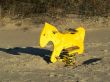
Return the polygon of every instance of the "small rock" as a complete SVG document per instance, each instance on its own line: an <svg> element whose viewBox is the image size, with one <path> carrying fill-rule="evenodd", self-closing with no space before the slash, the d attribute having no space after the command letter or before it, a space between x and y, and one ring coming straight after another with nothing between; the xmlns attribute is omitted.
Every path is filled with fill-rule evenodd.
<svg viewBox="0 0 110 82"><path fill-rule="evenodd" d="M109 52L107 51L109 50L104 50L105 53Z"/></svg>
<svg viewBox="0 0 110 82"><path fill-rule="evenodd" d="M50 75L48 76L53 77L57 75L54 73L50 73Z"/></svg>
<svg viewBox="0 0 110 82"><path fill-rule="evenodd" d="M109 51L106 49L104 50L100 50L106 53Z"/></svg>

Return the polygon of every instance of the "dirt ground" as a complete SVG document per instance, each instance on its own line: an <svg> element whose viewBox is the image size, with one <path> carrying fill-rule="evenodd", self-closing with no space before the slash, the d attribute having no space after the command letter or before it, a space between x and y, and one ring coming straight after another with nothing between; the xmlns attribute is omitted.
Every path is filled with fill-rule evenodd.
<svg viewBox="0 0 110 82"><path fill-rule="evenodd" d="M40 32L42 28L42 24L39 28L34 29L34 32L31 28L31 30L23 29L15 29L13 30L9 28L3 29L1 27L0 32L0 82L110 82L110 28L103 28L93 29L95 28L86 29L85 46L85 53L88 55L84 56L79 56L77 59L81 65L77 66L79 67L73 68L72 66L68 67L63 67L62 63L58 62L53 64L47 62L48 58L45 56L51 54L51 50L50 50L52 46L50 45L43 49L42 50L39 46L39 38ZM94 25L95 27L97 26L95 25Z"/></svg>

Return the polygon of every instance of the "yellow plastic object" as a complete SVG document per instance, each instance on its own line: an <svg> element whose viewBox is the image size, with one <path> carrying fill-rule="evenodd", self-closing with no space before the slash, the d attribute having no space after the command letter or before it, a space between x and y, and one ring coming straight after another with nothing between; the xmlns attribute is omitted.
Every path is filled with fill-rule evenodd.
<svg viewBox="0 0 110 82"><path fill-rule="evenodd" d="M44 47L49 43L47 42L52 41L53 45L54 45L54 49L53 51L50 59L52 63L56 62L58 57L59 57L60 54L62 50L70 47L77 46L79 47L79 49L73 50L69 52L70 55L74 53L82 54L84 50L84 44L85 30L83 27L79 27L74 30L78 31L72 34L71 32L64 33L60 33L56 28L56 27L47 23L45 23L45 25L41 33L40 38L40 47Z"/></svg>

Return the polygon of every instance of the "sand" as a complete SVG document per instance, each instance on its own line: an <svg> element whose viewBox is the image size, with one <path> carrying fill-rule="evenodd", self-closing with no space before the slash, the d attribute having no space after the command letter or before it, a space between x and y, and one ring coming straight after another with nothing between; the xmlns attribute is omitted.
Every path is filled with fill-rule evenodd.
<svg viewBox="0 0 110 82"><path fill-rule="evenodd" d="M85 53L88 55L76 57L78 58L77 59L80 64L80 65L74 68L73 66L68 67L64 67L61 62L53 63L55 64L49 62L49 58L45 56L48 55L50 55L52 51L51 47L53 46L49 45L45 48L43 48L43 49L39 47L39 38L40 32L42 28L40 26L39 28L32 30L26 30L26 31L22 29L4 29L0 30L0 82L110 82L110 28L97 29L91 28L91 31L90 29L86 29L85 46Z"/></svg>

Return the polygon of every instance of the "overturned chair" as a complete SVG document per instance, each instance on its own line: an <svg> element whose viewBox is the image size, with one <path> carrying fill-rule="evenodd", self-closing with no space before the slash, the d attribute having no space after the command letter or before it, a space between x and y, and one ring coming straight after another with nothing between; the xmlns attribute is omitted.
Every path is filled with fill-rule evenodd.
<svg viewBox="0 0 110 82"><path fill-rule="evenodd" d="M40 41L40 47L44 47L51 41L53 44L54 48L52 53L50 57L50 61L53 63L57 61L62 51L65 52L66 52L70 55L75 54L77 53L78 55L83 54L84 50L84 45L85 29L83 27L79 27L75 29L71 30L73 29L69 29L68 32L64 33L59 32L56 28L56 27L47 23L45 23L45 25L42 31L41 30Z"/></svg>

